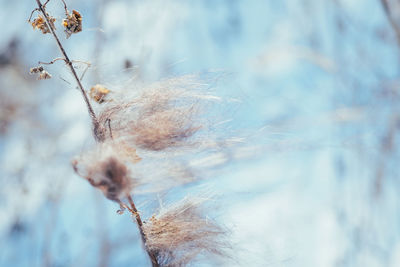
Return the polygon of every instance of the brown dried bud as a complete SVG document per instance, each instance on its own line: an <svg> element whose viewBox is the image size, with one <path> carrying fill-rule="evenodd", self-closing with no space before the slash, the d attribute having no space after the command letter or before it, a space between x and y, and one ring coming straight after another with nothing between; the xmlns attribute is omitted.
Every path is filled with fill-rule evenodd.
<svg viewBox="0 0 400 267"><path fill-rule="evenodd" d="M51 33L48 25L46 22L45 18L40 15L38 15L38 17L31 22L31 24L34 29L38 29L42 31L43 34ZM54 18L47 14L47 15L49 18L50 23L52 28L55 29L54 21L55 23L56 19Z"/></svg>
<svg viewBox="0 0 400 267"><path fill-rule="evenodd" d="M82 17L80 13L78 11L74 10L73 10L71 14L67 14L67 18L63 20L63 23L62 23L65 29L66 37L69 38L72 34L77 33L82 31Z"/></svg>
<svg viewBox="0 0 400 267"><path fill-rule="evenodd" d="M43 71L44 71L44 70L43 66L36 66L38 67L34 67L30 69L30 73L32 74L35 73L39 73Z"/></svg>
<svg viewBox="0 0 400 267"><path fill-rule="evenodd" d="M44 72L41 72L38 78L38 80L52 79L51 78L52 76L46 71L42 71Z"/></svg>
<svg viewBox="0 0 400 267"><path fill-rule="evenodd" d="M31 75L32 74L39 74L38 79L39 80L50 79L52 76L45 70L44 70L43 66L40 66L32 68L30 70Z"/></svg>
<svg viewBox="0 0 400 267"><path fill-rule="evenodd" d="M97 102L101 104L102 103L105 101L105 97L110 93L110 90L109 90L104 86L100 84L97 84L91 88L90 93L90 97Z"/></svg>

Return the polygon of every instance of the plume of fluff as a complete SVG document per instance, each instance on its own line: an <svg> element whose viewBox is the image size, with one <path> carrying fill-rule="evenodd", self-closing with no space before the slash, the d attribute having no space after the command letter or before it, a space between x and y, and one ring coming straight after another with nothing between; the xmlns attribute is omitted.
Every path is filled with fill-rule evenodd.
<svg viewBox="0 0 400 267"><path fill-rule="evenodd" d="M98 118L107 143L111 142L120 144L119 151L124 151L133 156L133 162L137 162L136 150L142 160L131 169L131 176L135 177L134 193L153 193L167 190L171 188L197 181L201 178L212 177L209 172L224 165L233 158L231 149L241 142L238 138L228 138L226 128L221 132L214 131L218 127L223 127L228 120L220 122L214 112L210 117L210 110L224 103L220 98L211 94L206 84L199 82L197 75L187 75L164 80L148 85L144 85L135 80L124 83L120 88L109 86L97 85L93 87L91 93L101 93L100 95L92 94L98 105Z"/></svg>
<svg viewBox="0 0 400 267"><path fill-rule="evenodd" d="M132 167L131 171L136 180L134 191L135 194L143 194L164 192L172 188L188 184L199 180L200 178L196 170L191 169L185 162L176 162L166 159L160 159L143 157L142 160Z"/></svg>
<svg viewBox="0 0 400 267"><path fill-rule="evenodd" d="M128 167L128 162L133 162L141 160L133 151L122 149L124 146L119 143L111 142L107 142L97 145L94 150L86 152L72 161L73 167L76 173L87 180L93 186L101 190L108 199L119 202L131 191L135 183L130 174Z"/></svg>
<svg viewBox="0 0 400 267"><path fill-rule="evenodd" d="M215 133L210 128L214 120L219 126L215 115L205 114L222 102L220 98L213 95L207 89L207 85L198 81L197 75L187 75L164 80L148 85L143 85L134 80L126 83L119 88L108 86L107 93L107 101L99 102L99 121L105 130L105 136L122 143L125 150L137 151L142 160L131 170L138 183L135 187L135 193L159 192L174 187L196 181L200 177L205 178L204 166L211 168L217 165L222 165L228 161L228 156L225 152L223 159L211 164L198 164L197 158L209 158L215 154L220 155L222 150L236 143L224 137L226 131L222 134Z"/></svg>
<svg viewBox="0 0 400 267"><path fill-rule="evenodd" d="M201 119L201 113L209 100L219 100L219 98L205 93L201 93L200 87L205 86L201 84L192 76L185 76L173 78L138 88L128 85L111 101L104 104L99 117L100 122L104 125L110 122L112 134L115 137L124 139L134 147L140 149L151 151L162 151L170 149L189 145L195 134L201 129L205 127L204 120Z"/></svg>
<svg viewBox="0 0 400 267"><path fill-rule="evenodd" d="M186 198L170 207L160 210L159 214L152 217L143 225L143 229L146 236L146 247L156 255L158 261L161 266L183 266L205 257L209 260L218 258L218 256L226 256L229 246L226 241L227 231L211 220L202 215L203 211L203 207L205 199Z"/></svg>
<svg viewBox="0 0 400 267"><path fill-rule="evenodd" d="M160 192L195 181L197 177L195 175L186 164L163 159L147 158L148 157L141 158L137 155L135 150L128 146L123 142L114 142L99 143L96 148L83 153L72 161L75 172L82 177L89 181L90 184L100 189L111 200L109 190L110 186L106 186L111 182L104 170L108 168L113 168L113 172L119 175L112 175L115 177L123 176L123 185L116 187L124 190L118 190L119 194L122 198L127 192L133 191L140 194L144 194ZM121 174L126 172L126 175L120 175Z"/></svg>

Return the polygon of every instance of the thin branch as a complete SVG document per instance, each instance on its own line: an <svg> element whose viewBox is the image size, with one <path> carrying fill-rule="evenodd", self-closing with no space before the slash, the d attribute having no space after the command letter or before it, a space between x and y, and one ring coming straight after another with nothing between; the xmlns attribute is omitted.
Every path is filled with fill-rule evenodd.
<svg viewBox="0 0 400 267"><path fill-rule="evenodd" d="M389 123L390 124L381 144L380 157L378 166L376 170L374 188L375 196L380 196L378 195L382 193L382 189L385 176L385 171L387 164L386 159L394 152L395 148L395 144L394 144L400 121L400 117L397 115L393 115Z"/></svg>
<svg viewBox="0 0 400 267"><path fill-rule="evenodd" d="M48 0L43 4L43 7L44 9L50 0Z"/></svg>
<svg viewBox="0 0 400 267"><path fill-rule="evenodd" d="M82 81L87 71L91 66L91 63L79 60L71 60L72 63L81 63L86 64L86 66L79 79L81 81ZM46 65L50 65L55 63L56 61L63 60L65 62L66 62L64 58L56 58L49 62L45 62L39 61L38 64Z"/></svg>
<svg viewBox="0 0 400 267"><path fill-rule="evenodd" d="M94 137L95 137L96 141L100 142L104 141L105 137L102 129L99 123L95 113L89 101L89 99L83 86L75 70L71 61L65 51L56 33L44 8L40 1L41 0L36 0L38 7L40 11L43 15L56 42L64 58L66 63L69 67L76 81L81 92L87 107L90 116L92 121Z"/></svg>
<svg viewBox="0 0 400 267"><path fill-rule="evenodd" d="M100 125L87 96L86 92L73 66L73 65L55 32L55 30L51 23L49 18L45 10L45 6L41 4L40 0L36 0L40 11L43 15L56 42L64 58L57 58L47 64L52 64L56 61L60 60L64 60L69 67L75 79L82 94L88 109L89 114L92 120L94 135L96 141L101 142L105 140L105 135L103 129ZM141 237L143 243L146 251L150 258L153 267L159 267L156 255L147 248L146 243L146 238L145 234L143 230L143 223L141 218L131 196L129 195L127 196L130 206L130 208L121 202L120 204L122 213L124 208L126 208L135 216ZM64 3L65 10L68 15L67 7L64 0L60 0ZM110 119L108 125L110 129L110 133L112 136L111 130ZM45 3L47 4L49 0Z"/></svg>
<svg viewBox="0 0 400 267"><path fill-rule="evenodd" d="M82 81L86 73L90 66L91 65L87 65L85 69L82 73L80 77L81 82Z"/></svg>
<svg viewBox="0 0 400 267"><path fill-rule="evenodd" d="M66 62L65 58L64 58L58 57L60 58L56 58L49 62L43 62L39 61L38 64L50 65L55 63L56 61L63 60L65 62Z"/></svg>
<svg viewBox="0 0 400 267"><path fill-rule="evenodd" d="M87 71L92 65L90 62L87 62L79 60L72 60L73 63L79 63L86 64L86 66L80 77L80 81L82 81Z"/></svg>
<svg viewBox="0 0 400 267"><path fill-rule="evenodd" d="M63 2L66 15L68 15L68 11L67 6L64 0L60 0ZM49 1L50 0L48 0L48 1Z"/></svg>
<svg viewBox="0 0 400 267"><path fill-rule="evenodd" d="M57 61L62 60L66 62L64 58L58 57L60 58L56 58L49 62L43 62L39 61L38 64L44 64L49 65L53 64ZM87 65L87 67L90 67L91 65L91 63L85 61L77 60L71 60L72 63L82 63Z"/></svg>
<svg viewBox="0 0 400 267"><path fill-rule="evenodd" d="M71 83L60 76L59 78L63 81L69 84L69 85L73 85Z"/></svg>
<svg viewBox="0 0 400 267"><path fill-rule="evenodd" d="M31 22L32 17L35 11L39 12L40 10L38 8L34 8L36 9L33 9L30 16L28 20L28 22Z"/></svg>
<svg viewBox="0 0 400 267"><path fill-rule="evenodd" d="M113 137L111 125L111 120L109 117L106 122L108 123L108 126L110 134L110 138L113 139Z"/></svg>
<svg viewBox="0 0 400 267"><path fill-rule="evenodd" d="M390 10L389 0L380 0L382 6L384 10L385 14L395 33L399 47L400 45L400 28L398 24L396 22Z"/></svg>

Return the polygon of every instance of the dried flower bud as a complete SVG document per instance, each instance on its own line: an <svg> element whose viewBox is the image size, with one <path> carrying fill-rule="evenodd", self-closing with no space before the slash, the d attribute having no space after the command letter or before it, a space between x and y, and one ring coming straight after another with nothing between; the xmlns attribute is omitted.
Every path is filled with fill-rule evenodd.
<svg viewBox="0 0 400 267"><path fill-rule="evenodd" d="M206 218L202 213L201 206L205 199L190 199L186 198L171 207L161 210L159 214L150 218L150 220L143 224L143 230L146 236L146 247L157 256L158 263L162 266L185 266L197 259L199 255L206 256L210 259L210 256L226 256L229 246L226 240L227 231L211 220Z"/></svg>
<svg viewBox="0 0 400 267"><path fill-rule="evenodd" d="M45 70L44 70L43 66L40 66L32 68L30 70L31 75L32 74L39 74L38 79L39 80L50 79L52 76Z"/></svg>
<svg viewBox="0 0 400 267"><path fill-rule="evenodd" d="M90 97L94 100L99 103L103 103L105 101L105 97L110 93L110 90L109 90L104 86L100 84L97 84L91 88L90 93Z"/></svg>
<svg viewBox="0 0 400 267"><path fill-rule="evenodd" d="M67 18L63 20L63 23L62 23L65 29L66 37L69 38L72 34L77 33L82 31L82 17L80 13L78 11L74 10L73 10L71 14L67 14Z"/></svg>
<svg viewBox="0 0 400 267"><path fill-rule="evenodd" d="M40 15L38 17L31 22L31 24L34 29L38 29L42 31L43 34L51 33L48 25L46 22L45 18ZM47 15L49 18L50 23L52 28L55 29L54 21L55 23L56 19L54 18L47 14Z"/></svg>
<svg viewBox="0 0 400 267"><path fill-rule="evenodd" d="M44 71L44 70L43 66L36 66L38 67L34 67L30 69L30 73L32 74L35 73L39 73L43 71Z"/></svg>
<svg viewBox="0 0 400 267"><path fill-rule="evenodd" d="M38 78L38 80L52 79L51 78L52 76L46 71L42 71L44 72L41 72Z"/></svg>

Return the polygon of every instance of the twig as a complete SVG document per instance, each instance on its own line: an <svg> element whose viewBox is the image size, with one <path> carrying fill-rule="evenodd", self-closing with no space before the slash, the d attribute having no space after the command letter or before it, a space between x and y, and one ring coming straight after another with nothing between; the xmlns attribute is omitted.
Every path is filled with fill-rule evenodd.
<svg viewBox="0 0 400 267"><path fill-rule="evenodd" d="M62 60L66 62L64 58L58 57L60 58L56 58L49 62L43 62L39 61L38 64L50 65L55 63L57 61Z"/></svg>
<svg viewBox="0 0 400 267"><path fill-rule="evenodd" d="M394 115L391 119L389 123L389 127L383 139L381 144L380 157L379 163L376 172L375 177L375 181L374 186L375 196L379 196L382 193L383 181L384 183L386 165L387 165L386 159L394 152L395 148L395 144L394 144L400 120L400 116Z"/></svg>
<svg viewBox="0 0 400 267"><path fill-rule="evenodd" d="M43 4L43 7L44 9L50 0L48 0Z"/></svg>
<svg viewBox="0 0 400 267"><path fill-rule="evenodd" d="M67 6L64 0L60 0L63 2L66 15L68 15L68 11ZM49 1L50 0L48 0L48 1Z"/></svg>
<svg viewBox="0 0 400 267"><path fill-rule="evenodd" d="M80 77L80 81L82 81L87 71L91 66L91 64L92 63L83 61L77 60L72 60L72 62L81 63L86 64L86 67L82 73Z"/></svg>
<svg viewBox="0 0 400 267"><path fill-rule="evenodd" d="M60 76L59 78L70 85L73 85L71 83Z"/></svg>
<svg viewBox="0 0 400 267"><path fill-rule="evenodd" d="M145 247L145 249L149 256L151 260L152 264L153 267L159 267L159 264L158 264L156 255L147 248L146 242L146 238L145 234L143 230L143 223L137 209L131 196L129 194L127 197L130 205L130 209L129 209L134 216L135 214L135 216L139 230L141 235L142 241Z"/></svg>
<svg viewBox="0 0 400 267"><path fill-rule="evenodd" d="M56 42L64 58L57 58L52 61L48 63L41 63L44 64L52 64L59 60L64 60L69 67L75 79L82 94L88 109L89 114L92 120L94 135L96 141L100 142L104 141L105 137L105 128L100 125L87 96L86 92L83 87L79 78L73 66L72 62L67 55L58 37L57 36L48 16L45 10L45 5L41 4L40 0L36 0L40 11L43 15ZM146 238L145 234L143 230L143 222L131 196L129 195L127 196L130 206L130 207L126 205L121 202L121 213L125 207L135 216L141 237L143 243L146 251L150 258L153 267L159 267L156 255L146 247ZM109 119L108 124L110 131L110 135L112 139L111 125L111 121ZM64 4L65 11L68 15L67 7L65 1L61 0ZM47 4L50 0L47 0L45 4ZM75 171L77 171L75 165L74 167Z"/></svg>
<svg viewBox="0 0 400 267"><path fill-rule="evenodd" d="M40 0L36 0L38 7L40 11L43 15L56 42L63 56L66 63L69 67L76 81L81 92L87 107L90 116L92 121L94 137L95 137L96 141L100 142L104 141L105 138L103 130L100 125L97 118L95 113L89 101L88 97L82 84L75 70L71 61L65 51L58 37L55 32L55 30L52 25L43 5L42 5ZM63 0L65 7L66 8L65 2Z"/></svg>
<svg viewBox="0 0 400 267"><path fill-rule="evenodd" d="M28 20L28 22L31 22L32 17L35 11L41 11L37 8L33 9L30 16Z"/></svg>
<svg viewBox="0 0 400 267"><path fill-rule="evenodd" d="M84 70L79 78L80 81L82 81L86 73L89 68L90 66L91 68L91 63L79 60L71 60L72 63L81 63L86 64L86 66ZM45 62L39 61L38 64L46 65L50 65L55 63L56 61L63 60L65 62L66 62L64 58L56 58L49 62Z"/></svg>
<svg viewBox="0 0 400 267"><path fill-rule="evenodd" d="M39 61L38 64L44 64L49 65L53 64L57 61L62 60L66 62L64 58L60 57L58 58L56 58L49 62L43 62ZM90 67L91 65L91 63L89 62L78 60L71 60L72 63L82 63L87 65L87 67Z"/></svg>
<svg viewBox="0 0 400 267"><path fill-rule="evenodd" d="M85 69L82 73L80 77L80 81L82 81L86 73L90 66L90 65L91 64L87 65Z"/></svg>
<svg viewBox="0 0 400 267"><path fill-rule="evenodd" d="M393 29L395 33L398 44L400 47L400 28L393 17L391 12L390 10L390 6L388 0L380 0L382 6L384 10L386 16Z"/></svg>
<svg viewBox="0 0 400 267"><path fill-rule="evenodd" d="M106 122L108 123L108 127L110 132L109 135L110 133L110 138L113 139L113 137L111 125L111 120L109 117Z"/></svg>
<svg viewBox="0 0 400 267"><path fill-rule="evenodd" d="M91 63L79 60L71 60L72 63L81 63L86 64L86 66L79 79L81 81L82 81L84 76L89 68L90 66L91 68ZM49 62L43 62L39 61L38 64L46 65L50 65L55 63L56 61L63 60L65 62L66 62L64 58L56 58Z"/></svg>

